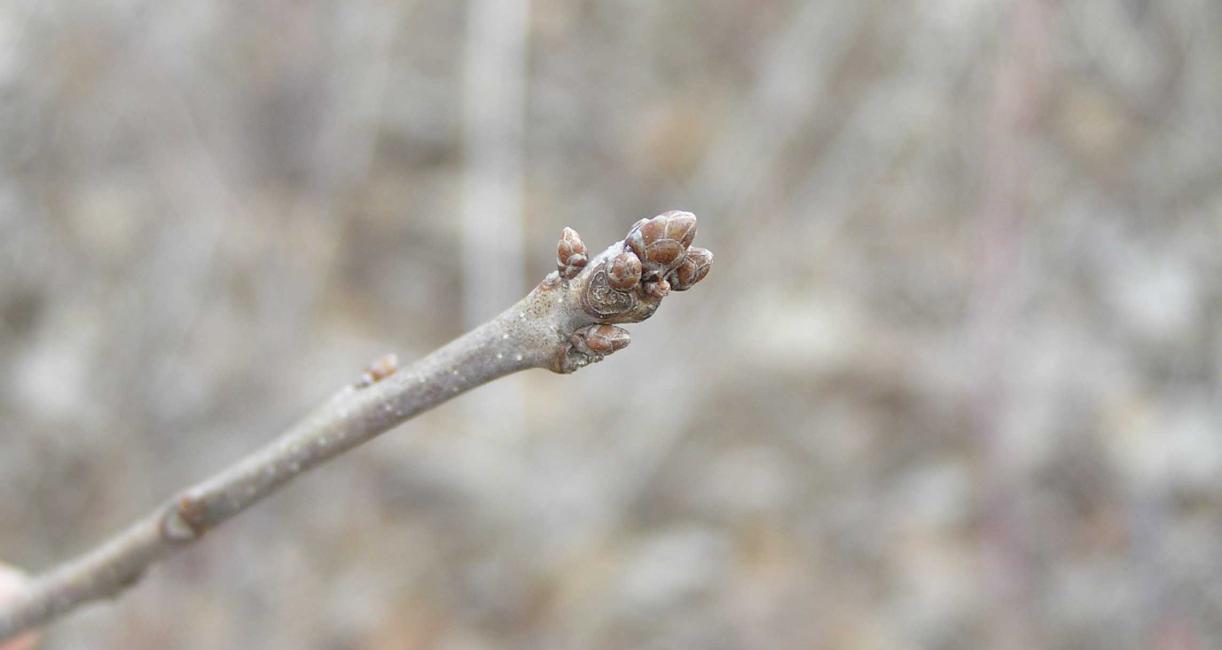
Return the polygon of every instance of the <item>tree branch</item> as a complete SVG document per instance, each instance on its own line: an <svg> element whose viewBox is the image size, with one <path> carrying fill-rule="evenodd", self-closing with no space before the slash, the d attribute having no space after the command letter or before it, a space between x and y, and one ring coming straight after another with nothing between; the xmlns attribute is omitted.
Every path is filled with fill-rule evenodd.
<svg viewBox="0 0 1222 650"><path fill-rule="evenodd" d="M88 602L115 596L136 583L145 569L172 552L200 539L206 532L265 497L300 474L367 441L418 414L489 381L528 368L546 368L559 373L570 373L628 345L628 333L613 324L638 322L651 316L670 290L687 290L707 274L713 255L701 248L689 248L696 231L696 218L687 212L672 211L635 224L627 237L591 259L576 232L566 227L557 249L558 270L549 274L531 293L508 310L404 369L396 369L392 355L375 362L358 382L345 388L276 440L201 483L188 488L103 544L27 583L20 596L0 606L0 642L58 617Z"/></svg>

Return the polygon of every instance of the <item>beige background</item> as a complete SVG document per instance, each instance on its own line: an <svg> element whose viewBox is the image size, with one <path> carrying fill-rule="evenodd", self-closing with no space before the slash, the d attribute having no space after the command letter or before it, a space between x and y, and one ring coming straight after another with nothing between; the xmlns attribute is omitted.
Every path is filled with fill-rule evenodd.
<svg viewBox="0 0 1222 650"><path fill-rule="evenodd" d="M571 224L599 249L639 218L677 207L700 215L699 243L718 254L710 278L637 327L629 349L569 378L538 371L467 395L320 470L157 569L118 603L84 610L50 629L45 648L864 648L1205 648L1222 646L1222 261L1222 5L1213 0L915 0L604 2L549 0L168 2L0 0L0 558L37 571L90 546L170 494L258 446L384 351L412 360L495 312L549 270L560 227Z"/></svg>

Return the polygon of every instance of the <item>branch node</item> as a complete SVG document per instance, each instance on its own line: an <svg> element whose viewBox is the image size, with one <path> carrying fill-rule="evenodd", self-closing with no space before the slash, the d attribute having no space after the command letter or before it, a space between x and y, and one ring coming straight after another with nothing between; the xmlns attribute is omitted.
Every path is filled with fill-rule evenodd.
<svg viewBox="0 0 1222 650"><path fill-rule="evenodd" d="M622 291L617 289L611 285L609 269L610 263L604 263L597 268L589 278L582 296L583 307L586 312L597 319L605 321L618 318L634 311L638 306L640 301L634 292Z"/></svg>
<svg viewBox="0 0 1222 650"><path fill-rule="evenodd" d="M208 528L206 516L207 512L205 502L190 493L181 495L167 511L161 522L161 532L164 539L176 543L191 543L204 535Z"/></svg>

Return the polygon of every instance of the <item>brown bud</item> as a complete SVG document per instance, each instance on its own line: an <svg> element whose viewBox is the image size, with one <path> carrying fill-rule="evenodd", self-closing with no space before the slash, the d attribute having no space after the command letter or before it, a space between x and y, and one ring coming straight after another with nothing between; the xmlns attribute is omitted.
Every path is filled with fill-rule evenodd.
<svg viewBox="0 0 1222 650"><path fill-rule="evenodd" d="M685 252L693 240L696 232L696 217L689 212L677 211L670 211L652 218L640 221L631 229L626 240L627 245L641 260L645 274L649 276L663 276L681 262Z"/></svg>
<svg viewBox="0 0 1222 650"><path fill-rule="evenodd" d="M397 372L398 366L398 357L393 353L389 353L376 359L365 369L356 385L359 388L368 387L389 377Z"/></svg>
<svg viewBox="0 0 1222 650"><path fill-rule="evenodd" d="M629 333L623 329L609 324L591 324L576 329L569 338L569 343L553 363L553 370L562 373L569 373L587 365L600 361L606 356L628 346L630 339Z"/></svg>
<svg viewBox="0 0 1222 650"><path fill-rule="evenodd" d="M575 277L588 262L587 249L577 232L569 227L565 227L557 247L557 267L560 274L567 279Z"/></svg>
<svg viewBox="0 0 1222 650"><path fill-rule="evenodd" d="M690 247L696 234L697 220L693 213L682 211L670 211L662 215L669 217L666 230L667 237L678 241L685 250Z"/></svg>
<svg viewBox="0 0 1222 650"><path fill-rule="evenodd" d="M676 291L685 291L704 278L710 269L713 258L713 254L709 250L696 247L690 249L680 264L665 277L670 283L672 289Z"/></svg>
<svg viewBox="0 0 1222 650"><path fill-rule="evenodd" d="M659 279L644 283L643 288L646 295L650 298L657 300L661 300L667 296L671 288L669 283L664 279Z"/></svg>
<svg viewBox="0 0 1222 650"><path fill-rule="evenodd" d="M398 357L393 352L380 357L373 362L367 370L370 379L375 383L384 380L397 372L398 364Z"/></svg>
<svg viewBox="0 0 1222 650"><path fill-rule="evenodd" d="M630 335L625 329L611 325L597 325L591 327L586 333L585 342L590 351L597 355L604 356L627 347L630 342Z"/></svg>
<svg viewBox="0 0 1222 650"><path fill-rule="evenodd" d="M632 251L623 251L617 255L609 262L607 271L609 284L612 288L622 291L629 291L639 283L642 271L641 261Z"/></svg>

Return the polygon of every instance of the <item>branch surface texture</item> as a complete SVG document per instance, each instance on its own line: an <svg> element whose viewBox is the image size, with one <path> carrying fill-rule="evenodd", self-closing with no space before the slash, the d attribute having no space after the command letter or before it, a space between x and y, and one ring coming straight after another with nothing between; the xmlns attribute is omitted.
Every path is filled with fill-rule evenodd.
<svg viewBox="0 0 1222 650"><path fill-rule="evenodd" d="M557 248L557 268L523 299L499 315L406 368L399 369L392 354L375 361L356 383L349 385L271 443L202 482L185 489L141 519L88 552L27 582L17 597L0 605L0 642L42 625L90 601L114 597L137 582L145 569L172 552L198 540L211 529L265 497L295 477L464 392L505 375L529 368L545 368L558 373L570 373L629 345L629 333L616 325L641 321L651 316L669 292L687 290L707 275L713 258L709 251L691 246L698 222L689 212L671 211L636 223L625 237L592 258L575 230L565 228Z"/></svg>

